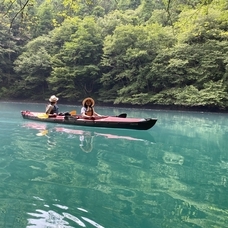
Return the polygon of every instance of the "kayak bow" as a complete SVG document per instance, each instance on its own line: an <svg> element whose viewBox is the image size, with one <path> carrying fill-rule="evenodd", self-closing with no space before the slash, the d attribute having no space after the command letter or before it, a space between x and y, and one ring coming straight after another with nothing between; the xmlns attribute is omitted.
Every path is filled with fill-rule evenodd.
<svg viewBox="0 0 228 228"><path fill-rule="evenodd" d="M85 119L80 116L81 115L69 116L59 116L47 118L38 118L43 114L39 112L21 111L21 114L24 119L26 119L44 122L60 123L62 124L75 125L93 127L115 128L135 129L136 130L147 130L153 127L158 119L152 118L122 118L118 117L110 116L99 117L91 119Z"/></svg>

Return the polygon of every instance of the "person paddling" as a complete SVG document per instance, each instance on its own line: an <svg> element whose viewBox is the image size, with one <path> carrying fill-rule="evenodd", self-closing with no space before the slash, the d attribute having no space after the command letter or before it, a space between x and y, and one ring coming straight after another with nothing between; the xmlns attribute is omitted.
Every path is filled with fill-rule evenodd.
<svg viewBox="0 0 228 228"><path fill-rule="evenodd" d="M50 116L48 117L56 117L59 113L59 109L57 103L57 101L60 99L54 95L53 95L49 98L49 102L51 102L47 105L46 110L46 114Z"/></svg>
<svg viewBox="0 0 228 228"><path fill-rule="evenodd" d="M95 102L91 97L87 97L89 98L85 98L82 103L81 113L82 117L86 118L90 118L97 117L99 116L99 117L103 116L95 112L94 108Z"/></svg>

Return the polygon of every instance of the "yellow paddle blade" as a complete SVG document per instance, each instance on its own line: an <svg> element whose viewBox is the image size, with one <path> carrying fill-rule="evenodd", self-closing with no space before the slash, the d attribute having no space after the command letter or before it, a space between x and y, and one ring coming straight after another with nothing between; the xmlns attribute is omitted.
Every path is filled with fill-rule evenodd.
<svg viewBox="0 0 228 228"><path fill-rule="evenodd" d="M38 114L37 117L43 119L45 119L49 117L48 114L44 113L40 113L42 114Z"/></svg>
<svg viewBox="0 0 228 228"><path fill-rule="evenodd" d="M72 114L70 115L76 115L76 110L74 110L68 113Z"/></svg>
<svg viewBox="0 0 228 228"><path fill-rule="evenodd" d="M38 136L43 136L47 134L48 132L48 130L44 130L36 134Z"/></svg>

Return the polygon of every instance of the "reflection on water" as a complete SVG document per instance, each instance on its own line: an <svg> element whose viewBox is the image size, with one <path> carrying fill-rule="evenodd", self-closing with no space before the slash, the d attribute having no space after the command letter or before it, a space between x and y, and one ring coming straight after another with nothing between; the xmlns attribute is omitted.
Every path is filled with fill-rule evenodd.
<svg viewBox="0 0 228 228"><path fill-rule="evenodd" d="M85 128L82 127L78 129L75 129L63 127L49 127L45 124L33 122L29 122L22 125L22 127L24 127L37 130L36 136L42 136L47 137L48 147L49 151L53 145L54 146L55 146L57 142L56 138L60 137L61 136L61 140L64 135L63 136L62 134L66 134L67 139L64 140L66 140L70 139L71 141L76 138L79 140L79 144L80 148L83 152L89 153L93 150L94 142L94 138L98 137L102 137L104 139L117 140L119 139L133 141L140 141L145 143L145 145L154 144L154 138L148 132L144 132L140 133L133 131L131 132L123 130L118 131L114 130L114 134L110 134L111 130L107 129L98 128L95 130L91 129L83 130L81 130ZM51 141L52 137L56 139L53 141ZM61 134L56 134L56 132Z"/></svg>
<svg viewBox="0 0 228 228"><path fill-rule="evenodd" d="M175 154L173 153L165 152L163 158L164 162L168 164L176 164L183 165L184 161L184 157L180 155Z"/></svg>
<svg viewBox="0 0 228 228"><path fill-rule="evenodd" d="M88 133L86 132L84 133L81 135L80 135L79 139L80 137L80 147L84 152L88 153L92 151L93 147L93 141L94 135L92 135L89 131Z"/></svg>
<svg viewBox="0 0 228 228"><path fill-rule="evenodd" d="M88 217L89 215L87 210L80 208L76 208L78 209L74 212L78 214L78 217L73 215L70 213L68 213L69 208L66 206L58 204L54 204L50 205L44 204L38 203L40 204L33 204L34 209L35 207L39 205L44 209L37 209L36 208L34 212L27 212L28 217L27 220L28 222L26 227L30 228L34 227L39 228L64 227L68 228L77 227L88 227L88 223L94 227L101 228L105 228L99 224ZM34 199L36 199L40 201L44 201L44 200L38 197L34 197ZM54 208L52 209L49 208Z"/></svg>
<svg viewBox="0 0 228 228"><path fill-rule="evenodd" d="M129 116L157 117L159 122L149 131L137 131L107 130L39 123L24 120L15 114L24 108L20 107L4 116L0 121L1 126L0 131L0 194L0 227L83 227L87 227L126 228L197 227L218 227L223 228L227 227L228 219L227 177L228 173L228 122L227 115L180 112L169 112L150 110L125 110ZM81 150L87 143L91 146L87 151ZM122 110L114 110L117 114L123 112ZM74 110L67 107L63 110ZM113 111L106 108L106 112ZM102 109L97 111L102 114Z"/></svg>
<svg viewBox="0 0 228 228"><path fill-rule="evenodd" d="M70 220L75 222L78 225L82 227L86 227L86 226L81 220L74 216L67 213L59 214L58 213L51 210L47 211L40 210L36 210L36 213L27 213L33 217L37 217L35 218L31 219L28 219L28 226L26 227L67 227L71 228L74 226L70 226L68 221L65 220Z"/></svg>
<svg viewBox="0 0 228 228"><path fill-rule="evenodd" d="M41 227L46 228L57 227L61 227L72 228L76 226L73 226L69 225L69 220L74 222L78 226L82 227L86 227L85 221L86 222L98 228L105 228L94 221L90 219L85 217L81 217L81 220L78 218L68 213L64 212L63 211L62 215L50 210L49 211L37 210L36 209L36 213L28 213L29 216L30 214L33 218L28 219L28 225L25 227L30 228L35 227L39 228ZM84 222L82 221L83 219L84 221Z"/></svg>

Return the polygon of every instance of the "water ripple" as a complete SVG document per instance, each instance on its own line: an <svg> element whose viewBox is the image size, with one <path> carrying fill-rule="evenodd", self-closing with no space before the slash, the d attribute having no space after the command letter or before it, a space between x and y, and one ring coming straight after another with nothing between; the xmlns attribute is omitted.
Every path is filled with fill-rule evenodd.
<svg viewBox="0 0 228 228"><path fill-rule="evenodd" d="M79 218L67 212L62 212L62 213L51 210L46 211L41 209L36 209L35 212L27 212L27 213L30 217L27 219L28 223L26 227L29 228L35 228L35 227L39 228L43 227L64 228L69 228L76 227L73 225L76 225L82 227L86 227L86 223L85 223L81 220L83 220L93 226L97 228L104 228L104 227L93 220L87 217L81 216L81 218ZM86 210L81 208L79 208L85 212L86 212ZM63 209L67 209L69 208L65 206Z"/></svg>

